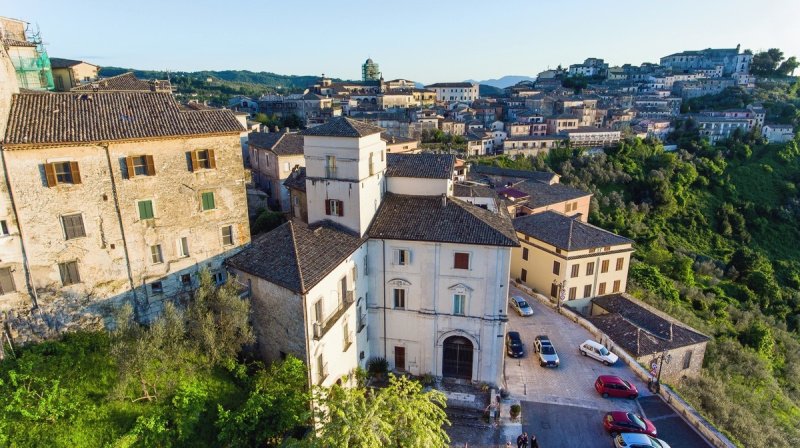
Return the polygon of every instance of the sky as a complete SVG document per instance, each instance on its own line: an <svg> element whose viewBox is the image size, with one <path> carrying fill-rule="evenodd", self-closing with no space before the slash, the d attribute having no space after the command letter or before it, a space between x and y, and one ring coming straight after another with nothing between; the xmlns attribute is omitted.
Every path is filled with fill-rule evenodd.
<svg viewBox="0 0 800 448"><path fill-rule="evenodd" d="M581 62L588 57L601 57L612 65L658 62L659 57L684 50L741 46L756 51L776 47L800 58L800 0L678 0L666 1L596 0L498 0L492 1L410 0L387 2L378 0L334 1L289 0L278 1L138 0L131 2L83 0L0 0L0 15L20 19L38 25L50 56L89 61L97 65L156 70L184 71L237 69L299 75L325 75L347 79L360 79L361 64L369 57L378 63L385 79L404 78L425 83L499 78L504 75L535 75L544 69Z"/></svg>

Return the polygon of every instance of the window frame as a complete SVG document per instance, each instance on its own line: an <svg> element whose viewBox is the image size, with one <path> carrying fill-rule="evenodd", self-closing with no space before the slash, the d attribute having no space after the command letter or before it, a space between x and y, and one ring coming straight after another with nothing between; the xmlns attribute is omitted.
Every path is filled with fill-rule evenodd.
<svg viewBox="0 0 800 448"><path fill-rule="evenodd" d="M11 266L4 267L0 267L0 295L3 295L17 291ZM6 284L11 287L7 288L3 287L3 284ZM8 276L4 280L3 279L4 276Z"/></svg>
<svg viewBox="0 0 800 448"><path fill-rule="evenodd" d="M466 316L466 294L460 293L454 293L453 296L453 307L452 311L453 315Z"/></svg>
<svg viewBox="0 0 800 448"><path fill-rule="evenodd" d="M409 249L397 248L399 249L394 249L393 264L397 266L409 266L411 263L411 252Z"/></svg>
<svg viewBox="0 0 800 448"><path fill-rule="evenodd" d="M620 271L623 270L624 266L624 257L619 257L618 259L617 257L615 269L616 271Z"/></svg>
<svg viewBox="0 0 800 448"><path fill-rule="evenodd" d="M580 270L580 265L578 264L573 264L571 268L570 278L575 278L579 276Z"/></svg>
<svg viewBox="0 0 800 448"><path fill-rule="evenodd" d="M453 252L453 269L462 270L471 270L471 252ZM464 267L463 261L466 261L466 266ZM463 258L466 257L466 260Z"/></svg>
<svg viewBox="0 0 800 448"><path fill-rule="evenodd" d="M156 281L151 283L150 284L150 291L151 295L161 295L164 293L163 288L163 282L161 281Z"/></svg>
<svg viewBox="0 0 800 448"><path fill-rule="evenodd" d="M220 227L220 234L223 247L228 246L232 246L235 244L234 231L232 225L228 225ZM228 233L227 238L225 232L227 228ZM228 241L230 242L225 242Z"/></svg>
<svg viewBox="0 0 800 448"><path fill-rule="evenodd" d="M407 309L407 292L406 288L393 288L392 299L393 309L403 310Z"/></svg>
<svg viewBox="0 0 800 448"><path fill-rule="evenodd" d="M522 250L522 259L526 261L528 261L529 255L529 249L525 247L523 247Z"/></svg>
<svg viewBox="0 0 800 448"><path fill-rule="evenodd" d="M587 276L594 275L595 269L595 262L593 261L589 262L588 261L586 268L586 274Z"/></svg>
<svg viewBox="0 0 800 448"><path fill-rule="evenodd" d="M555 260L554 260L553 264L552 273L555 275L560 275L560 270L561 264L559 261Z"/></svg>
<svg viewBox="0 0 800 448"><path fill-rule="evenodd" d="M208 191L204 191L200 193L200 199L201 207L202 211L212 211L216 209L216 205L215 194L213 190ZM210 202L208 201L210 197Z"/></svg>
<svg viewBox="0 0 800 448"><path fill-rule="evenodd" d="M600 282L598 286L598 295L605 295L606 293L606 282Z"/></svg>
<svg viewBox="0 0 800 448"><path fill-rule="evenodd" d="M155 265L164 263L163 251L160 242L159 244L151 245L150 248L150 260L151 264Z"/></svg>
<svg viewBox="0 0 800 448"><path fill-rule="evenodd" d="M74 214L61 215L60 219L63 233L65 240L77 239L86 237L85 223L84 222L82 213L72 213ZM73 234L74 230L76 226L73 224L68 225L67 220L71 220L77 217L80 221L80 234L76 233ZM74 229L71 231L67 229Z"/></svg>
<svg viewBox="0 0 800 448"><path fill-rule="evenodd" d="M155 207L153 199L142 199L136 201L138 216L140 221L143 221L155 219L156 215L155 214ZM142 204L147 204L145 203L149 203L149 207L150 217L143 217L143 213Z"/></svg>
<svg viewBox="0 0 800 448"><path fill-rule="evenodd" d="M610 264L610 260L606 259L601 261L601 267L600 272L601 274L608 273Z"/></svg>
<svg viewBox="0 0 800 448"><path fill-rule="evenodd" d="M188 237L179 237L176 241L176 250L178 258L185 258L190 256L190 252L189 248Z"/></svg>
<svg viewBox="0 0 800 448"><path fill-rule="evenodd" d="M62 283L63 286L67 286L81 283L78 262L77 260L65 261L67 262L58 263L59 270ZM74 273L70 271L71 268L74 269Z"/></svg>

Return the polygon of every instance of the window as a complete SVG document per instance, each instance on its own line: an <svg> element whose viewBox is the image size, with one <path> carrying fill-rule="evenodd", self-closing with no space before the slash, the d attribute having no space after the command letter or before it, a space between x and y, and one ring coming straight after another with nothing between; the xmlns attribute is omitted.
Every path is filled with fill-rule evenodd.
<svg viewBox="0 0 800 448"><path fill-rule="evenodd" d="M215 159L214 150L207 149L209 150L196 150L191 152L191 163L192 171L196 171L204 169L216 169L216 164Z"/></svg>
<svg viewBox="0 0 800 448"><path fill-rule="evenodd" d="M221 228L222 243L224 247L225 246L234 245L234 240L232 226L228 225L230 226L225 226Z"/></svg>
<svg viewBox="0 0 800 448"><path fill-rule="evenodd" d="M225 272L223 271L217 271L212 274L212 278L217 286L219 286L225 283Z"/></svg>
<svg viewBox="0 0 800 448"><path fill-rule="evenodd" d="M606 284L607 283L603 282L598 285L598 295L604 295L606 292Z"/></svg>
<svg viewBox="0 0 800 448"><path fill-rule="evenodd" d="M290 170L290 163L288 162L284 162L283 171L285 172L289 172Z"/></svg>
<svg viewBox="0 0 800 448"><path fill-rule="evenodd" d="M579 271L580 265L578 264L576 264L571 267L571 277L574 278L579 276Z"/></svg>
<svg viewBox="0 0 800 448"><path fill-rule="evenodd" d="M187 288L191 288L192 284L191 274L183 274L180 276L180 280L182 287Z"/></svg>
<svg viewBox="0 0 800 448"><path fill-rule="evenodd" d="M370 176L374 175L374 153L370 153L369 155L368 162L369 174Z"/></svg>
<svg viewBox="0 0 800 448"><path fill-rule="evenodd" d="M554 261L553 268L553 274L558 275L560 274L560 264L558 261Z"/></svg>
<svg viewBox="0 0 800 448"><path fill-rule="evenodd" d="M62 225L64 230L65 239L69 240L70 239L84 237L86 236L83 222L81 214L75 214L73 215L65 215L61 217L62 221Z"/></svg>
<svg viewBox="0 0 800 448"><path fill-rule="evenodd" d="M150 246L151 256L151 263L156 264L162 263L163 261L163 257L160 243L156 245Z"/></svg>
<svg viewBox="0 0 800 448"><path fill-rule="evenodd" d="M570 287L569 290L569 300L574 300L576 299L577 289L576 287Z"/></svg>
<svg viewBox="0 0 800 448"><path fill-rule="evenodd" d="M405 309L406 303L406 289L396 288L393 291L393 301L395 309Z"/></svg>
<svg viewBox="0 0 800 448"><path fill-rule="evenodd" d="M552 297L558 297L559 287L559 285L555 283L554 282L551 286L551 290L550 295Z"/></svg>
<svg viewBox="0 0 800 448"><path fill-rule="evenodd" d="M617 258L616 263L616 271L620 271L623 269L624 263L624 258L620 257L621 258Z"/></svg>
<svg viewBox="0 0 800 448"><path fill-rule="evenodd" d="M363 258L363 273L365 277L368 276L368 259L366 254Z"/></svg>
<svg viewBox="0 0 800 448"><path fill-rule="evenodd" d="M59 269L62 282L63 285L66 286L78 283L81 281L79 275L77 261L69 261L71 262L59 263Z"/></svg>
<svg viewBox="0 0 800 448"><path fill-rule="evenodd" d="M323 320L323 303L322 299L319 299L314 305L314 318L315 322L321 323Z"/></svg>
<svg viewBox="0 0 800 448"><path fill-rule="evenodd" d="M466 296L463 294L455 294L453 297L453 314L458 315L465 315L465 310Z"/></svg>
<svg viewBox="0 0 800 448"><path fill-rule="evenodd" d="M215 201L214 192L204 192L201 194L202 210L206 211L215 209Z"/></svg>
<svg viewBox="0 0 800 448"><path fill-rule="evenodd" d="M685 353L683 361L683 369L687 369L690 368L691 364L692 354L693 354L691 350Z"/></svg>
<svg viewBox="0 0 800 448"><path fill-rule="evenodd" d="M0 268L0 295L10 293L16 291L16 289L12 273L11 268L5 267L7 268Z"/></svg>
<svg viewBox="0 0 800 448"><path fill-rule="evenodd" d="M48 187L52 187L61 184L81 184L81 179L78 162L54 162L44 164L46 182Z"/></svg>
<svg viewBox="0 0 800 448"><path fill-rule="evenodd" d="M153 205L152 200L144 200L138 202L138 207L140 220L153 219L154 217L154 209Z"/></svg>
<svg viewBox="0 0 800 448"><path fill-rule="evenodd" d="M613 283L613 287L612 292L614 292L615 293L620 291L621 281L619 280L615 280Z"/></svg>
<svg viewBox="0 0 800 448"><path fill-rule="evenodd" d="M326 156L326 166L325 164L326 172L326 177L331 178L335 178L336 176L336 157L334 156Z"/></svg>
<svg viewBox="0 0 800 448"><path fill-rule="evenodd" d="M595 262L590 262L587 264L586 271L586 275L592 275L594 274Z"/></svg>
<svg viewBox="0 0 800 448"><path fill-rule="evenodd" d="M176 241L177 253L179 257L188 257L190 253L189 252L188 237L182 237Z"/></svg>
<svg viewBox="0 0 800 448"><path fill-rule="evenodd" d="M589 285L585 285L584 290L583 297L586 298L591 296L592 286L590 283Z"/></svg>
<svg viewBox="0 0 800 448"><path fill-rule="evenodd" d="M395 370L401 371L405 371L405 347L395 346L394 348Z"/></svg>
<svg viewBox="0 0 800 448"><path fill-rule="evenodd" d="M0 220L0 236L2 236L9 235L9 231L8 227L7 222L6 220Z"/></svg>
<svg viewBox="0 0 800 448"><path fill-rule="evenodd" d="M603 260L601 263L601 273L607 273L609 268L609 260Z"/></svg>
<svg viewBox="0 0 800 448"><path fill-rule="evenodd" d="M411 255L409 250L402 249L398 249L394 251L394 264L396 265L405 266L410 264L411 259Z"/></svg>
<svg viewBox="0 0 800 448"><path fill-rule="evenodd" d="M349 325L347 321L343 322L343 351L346 351L350 346L352 342L352 338L349 329Z"/></svg>
<svg viewBox="0 0 800 448"><path fill-rule="evenodd" d="M128 174L128 178L132 178L136 176L151 176L155 175L154 161L152 155L143 155L139 156L130 156L125 158L126 166Z"/></svg>
<svg viewBox="0 0 800 448"><path fill-rule="evenodd" d="M454 269L462 269L467 270L469 269L470 255L469 253L456 252L454 255Z"/></svg>
<svg viewBox="0 0 800 448"><path fill-rule="evenodd" d="M326 210L325 211L326 215L339 216L343 216L343 201L334 199L329 199L325 201Z"/></svg>
<svg viewBox="0 0 800 448"><path fill-rule="evenodd" d="M526 282L527 278L527 271L526 269L522 269L521 272L520 280L523 282Z"/></svg>
<svg viewBox="0 0 800 448"><path fill-rule="evenodd" d="M158 282L153 282L150 286L152 295L159 295L163 293L163 285L161 281L156 281Z"/></svg>

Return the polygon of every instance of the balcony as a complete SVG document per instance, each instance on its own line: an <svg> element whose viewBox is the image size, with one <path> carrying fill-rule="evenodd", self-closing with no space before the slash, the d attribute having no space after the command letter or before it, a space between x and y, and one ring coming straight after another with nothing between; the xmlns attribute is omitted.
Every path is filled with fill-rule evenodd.
<svg viewBox="0 0 800 448"><path fill-rule="evenodd" d="M317 367L319 368L318 369L318 380L317 385L321 385L328 376L328 364L327 362Z"/></svg>
<svg viewBox="0 0 800 448"><path fill-rule="evenodd" d="M313 323L313 338L316 340L321 340L330 329L354 303L354 291L347 291L344 295L344 300L340 302L336 309L331 312L324 320Z"/></svg>

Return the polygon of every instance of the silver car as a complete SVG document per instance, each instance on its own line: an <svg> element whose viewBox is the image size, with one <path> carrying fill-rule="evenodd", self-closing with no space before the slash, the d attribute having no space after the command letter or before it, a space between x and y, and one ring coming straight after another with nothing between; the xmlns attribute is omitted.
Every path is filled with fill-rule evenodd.
<svg viewBox="0 0 800 448"><path fill-rule="evenodd" d="M525 299L519 296L511 296L509 300L512 308L515 309L520 316L531 316L534 314L532 309Z"/></svg>
<svg viewBox="0 0 800 448"><path fill-rule="evenodd" d="M538 335L535 339L535 350L538 354L539 362L542 367L549 367L547 366L557 367L560 365L560 361L556 351L549 338L547 335Z"/></svg>
<svg viewBox="0 0 800 448"><path fill-rule="evenodd" d="M621 433L614 438L614 446L617 448L671 448L667 443L660 439L655 438L645 434L635 433Z"/></svg>

